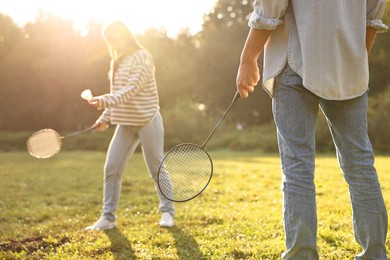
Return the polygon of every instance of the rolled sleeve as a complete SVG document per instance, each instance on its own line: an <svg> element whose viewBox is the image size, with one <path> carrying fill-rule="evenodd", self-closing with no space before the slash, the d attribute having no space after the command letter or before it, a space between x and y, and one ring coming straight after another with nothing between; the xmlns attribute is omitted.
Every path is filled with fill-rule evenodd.
<svg viewBox="0 0 390 260"><path fill-rule="evenodd" d="M274 30L277 27L283 23L283 17L285 12L288 5L288 0L256 0L254 6L254 10L251 15L248 24L249 27L256 29Z"/></svg>
<svg viewBox="0 0 390 260"><path fill-rule="evenodd" d="M371 27L375 29L379 32L383 32L387 30L388 26L384 24L381 20L384 14L386 6L386 0L367 0L367 27Z"/></svg>

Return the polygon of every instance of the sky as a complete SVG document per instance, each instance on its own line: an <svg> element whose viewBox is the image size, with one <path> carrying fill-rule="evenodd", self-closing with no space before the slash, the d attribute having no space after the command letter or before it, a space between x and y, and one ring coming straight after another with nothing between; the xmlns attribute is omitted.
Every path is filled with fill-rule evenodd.
<svg viewBox="0 0 390 260"><path fill-rule="evenodd" d="M121 20L126 23L133 33L143 33L147 28L166 29L168 36L173 37L183 29L188 28L192 34L196 33L202 29L203 15L210 12L213 8L217 0L116 0L109 0L107 1L95 0L0 0L0 13L10 16L14 22L21 26L28 22L33 22L39 12L50 13L62 18L72 20L76 29L83 30L90 20L106 23L113 20Z"/></svg>

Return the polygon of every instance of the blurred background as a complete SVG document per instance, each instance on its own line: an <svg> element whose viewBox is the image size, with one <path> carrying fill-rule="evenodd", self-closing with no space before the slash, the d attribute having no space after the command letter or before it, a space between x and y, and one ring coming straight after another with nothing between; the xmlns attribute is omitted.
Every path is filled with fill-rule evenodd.
<svg viewBox="0 0 390 260"><path fill-rule="evenodd" d="M101 112L97 111L80 98L81 91L89 87L96 96L105 93L109 90L107 74L109 67L109 59L104 41L101 36L101 29L105 21L112 19L120 19L127 23L141 44L152 53L155 60L157 80L160 98L160 104L165 126L165 145L167 149L181 142L191 142L202 144L231 101L236 90L235 79L241 51L249 29L247 25L253 2L248 0L236 0L198 1L183 0L179 1L145 1L142 5L136 1L111 1L109 5L96 1L78 1L84 5L69 1L47 1L47 5L42 1L0 1L0 151L25 150L25 141L32 132L44 128L52 128L63 134L85 128L93 124ZM208 146L210 149L227 148L238 150L263 149L268 152L277 152L276 140L271 111L271 98L259 87L247 100L238 100ZM390 152L390 51L390 33L378 34L370 56L369 133L376 152ZM66 142L64 149L106 149L112 129L105 133L79 136ZM320 115L317 130L317 150L327 152L333 150L332 143L324 118ZM390 26L390 6L388 2L384 22ZM34 2L38 5L36 9L26 6Z"/></svg>

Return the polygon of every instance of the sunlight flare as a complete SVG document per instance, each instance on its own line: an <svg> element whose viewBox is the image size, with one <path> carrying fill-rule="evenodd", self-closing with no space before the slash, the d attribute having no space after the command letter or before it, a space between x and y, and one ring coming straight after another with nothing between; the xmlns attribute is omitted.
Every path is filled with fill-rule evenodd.
<svg viewBox="0 0 390 260"><path fill-rule="evenodd" d="M144 1L133 1L115 0L107 1L45 0L34 1L18 0L10 1L0 0L1 12L7 14L17 23L22 26L26 23L34 21L36 17L39 13L50 14L66 19L72 20L76 29L83 31L90 21L105 23L115 20L122 20L135 33L142 33L149 28L164 29L170 37L175 35L184 29L189 29L191 33L195 33L201 30L203 19L203 15L211 11L217 1L180 0L160 1L156 0Z"/></svg>

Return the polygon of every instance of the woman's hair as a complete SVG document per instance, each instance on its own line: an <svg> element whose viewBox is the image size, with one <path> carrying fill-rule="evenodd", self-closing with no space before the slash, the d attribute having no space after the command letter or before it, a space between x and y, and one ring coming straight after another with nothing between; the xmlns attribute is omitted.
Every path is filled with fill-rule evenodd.
<svg viewBox="0 0 390 260"><path fill-rule="evenodd" d="M139 49L143 49L142 45L138 42L128 28L123 22L119 21L114 21L107 25L104 29L102 33L107 43L107 44L111 58L115 60L119 58L124 55L129 54ZM111 45L108 36L114 36L121 41L121 47L115 47Z"/></svg>
<svg viewBox="0 0 390 260"><path fill-rule="evenodd" d="M143 48L141 44L137 41L133 35L124 23L120 21L114 21L105 27L102 32L104 38L107 44L108 50L113 63L108 73L109 77L113 76L120 63L124 56L125 56ZM115 37L116 41L119 41L120 45L116 44L114 47L110 41L109 37Z"/></svg>

